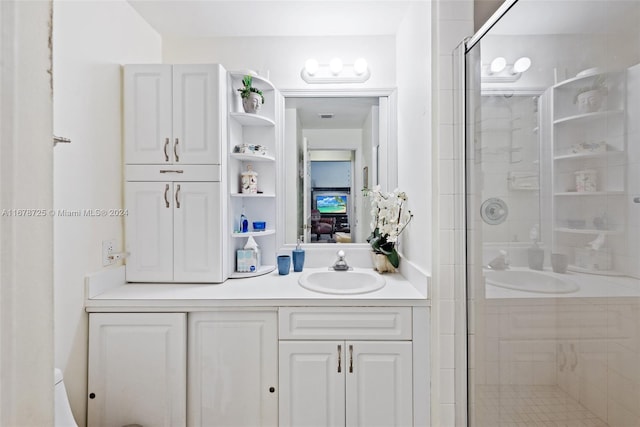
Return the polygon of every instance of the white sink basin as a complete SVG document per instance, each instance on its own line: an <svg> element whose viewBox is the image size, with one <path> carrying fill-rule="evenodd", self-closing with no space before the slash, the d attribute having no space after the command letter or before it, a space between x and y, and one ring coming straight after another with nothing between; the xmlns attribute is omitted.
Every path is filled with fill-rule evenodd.
<svg viewBox="0 0 640 427"><path fill-rule="evenodd" d="M540 271L526 270L489 270L484 272L486 284L511 289L529 292L542 293L569 293L576 292L580 287L570 279L561 278L557 275Z"/></svg>
<svg viewBox="0 0 640 427"><path fill-rule="evenodd" d="M302 274L298 281L302 287L312 291L330 294L341 294L345 295L369 293L380 289L385 286L385 279L380 275L372 271L362 270L341 271L325 270L319 271L309 271Z"/></svg>

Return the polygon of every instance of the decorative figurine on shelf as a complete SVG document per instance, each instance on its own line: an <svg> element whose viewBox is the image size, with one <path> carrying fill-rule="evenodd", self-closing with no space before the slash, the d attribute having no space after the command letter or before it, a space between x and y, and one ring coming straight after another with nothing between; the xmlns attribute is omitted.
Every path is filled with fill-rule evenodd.
<svg viewBox="0 0 640 427"><path fill-rule="evenodd" d="M245 75L242 81L244 87L236 90L240 92L242 100L243 108L246 113L257 113L260 109L262 104L264 104L264 97L262 91L252 86L252 81L253 77L249 75Z"/></svg>
<svg viewBox="0 0 640 427"><path fill-rule="evenodd" d="M258 192L257 185L257 178L258 174L252 170L252 165L248 164L247 167L247 171L241 173L241 192L245 194L255 194Z"/></svg>

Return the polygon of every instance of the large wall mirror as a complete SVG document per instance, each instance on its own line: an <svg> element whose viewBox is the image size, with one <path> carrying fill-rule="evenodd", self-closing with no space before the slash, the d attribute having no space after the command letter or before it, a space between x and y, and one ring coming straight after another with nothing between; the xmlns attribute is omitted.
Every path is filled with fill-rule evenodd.
<svg viewBox="0 0 640 427"><path fill-rule="evenodd" d="M375 92L340 94L333 93L289 94L285 93L284 146L283 153L284 177L283 181L284 205L284 244L294 244L300 237L304 243L313 245L339 243L365 244L370 232L370 206L365 190L379 184L387 188L397 175L395 141L392 136L394 129L392 115L394 111L392 93Z"/></svg>

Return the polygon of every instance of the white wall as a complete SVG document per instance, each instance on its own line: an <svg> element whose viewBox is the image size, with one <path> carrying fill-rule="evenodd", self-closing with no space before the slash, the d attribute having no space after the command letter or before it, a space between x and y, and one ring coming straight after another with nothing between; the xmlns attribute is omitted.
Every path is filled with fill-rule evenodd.
<svg viewBox="0 0 640 427"><path fill-rule="evenodd" d="M414 216L413 220L401 235L401 251L403 255L425 271L430 272L432 264L431 240L432 236L432 153L432 82L431 27L424 24L431 21L431 4L426 2L414 2L401 26L396 37L398 104L398 165L398 187L408 195L408 205Z"/></svg>
<svg viewBox="0 0 640 427"><path fill-rule="evenodd" d="M49 38L50 3L43 1L1 1L0 6L0 111L0 209L7 209L0 219L0 426L44 426L53 424L53 361L52 230L52 219L47 213L52 206L52 133ZM30 209L39 216L14 216L13 209Z"/></svg>
<svg viewBox="0 0 640 427"><path fill-rule="evenodd" d="M54 160L54 209L110 209L123 207L122 181L121 64L161 62L161 39L125 0L82 2L58 1L54 2L54 134L72 139L72 144L56 146ZM75 417L79 425L85 424L88 317L84 310L83 280L85 275L102 269L101 242L107 239L117 238L117 249L123 248L123 217L65 217L57 216L54 221L55 354L55 364L64 371L65 383Z"/></svg>
<svg viewBox="0 0 640 427"><path fill-rule="evenodd" d="M228 70L239 70L252 69L269 78L278 89L321 88L325 89L334 87L347 88L356 87L379 88L387 88L396 86L395 66L395 48L393 36L359 37L248 37L163 39L163 61L167 63L204 63L209 62L220 63ZM306 60L314 56L322 65L335 56L341 57L347 65L359 57L364 57L368 61L372 77L364 84L310 85L301 80L300 72Z"/></svg>

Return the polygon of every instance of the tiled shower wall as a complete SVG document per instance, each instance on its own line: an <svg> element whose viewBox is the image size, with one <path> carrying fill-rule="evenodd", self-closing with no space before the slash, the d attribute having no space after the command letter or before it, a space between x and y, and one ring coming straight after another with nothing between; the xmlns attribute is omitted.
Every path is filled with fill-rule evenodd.
<svg viewBox="0 0 640 427"><path fill-rule="evenodd" d="M457 174L456 162L464 153L454 139L454 108L453 51L464 38L472 35L474 30L474 6L472 0L439 0L433 2L435 25L433 41L434 75L437 79L434 83L435 104L434 133L434 157L437 161L434 170L434 193L437 197L438 211L433 213L436 223L433 228L439 232L434 254L434 276L432 294L432 328L433 350L432 359L434 368L432 387L432 426L456 426L456 374L455 367L456 353L465 350L456 347L455 325L457 316L463 316L465 312L460 310L461 292L465 283L455 283L455 260L456 246L453 240L463 232L463 224L456 224L454 217L456 202L464 197Z"/></svg>

